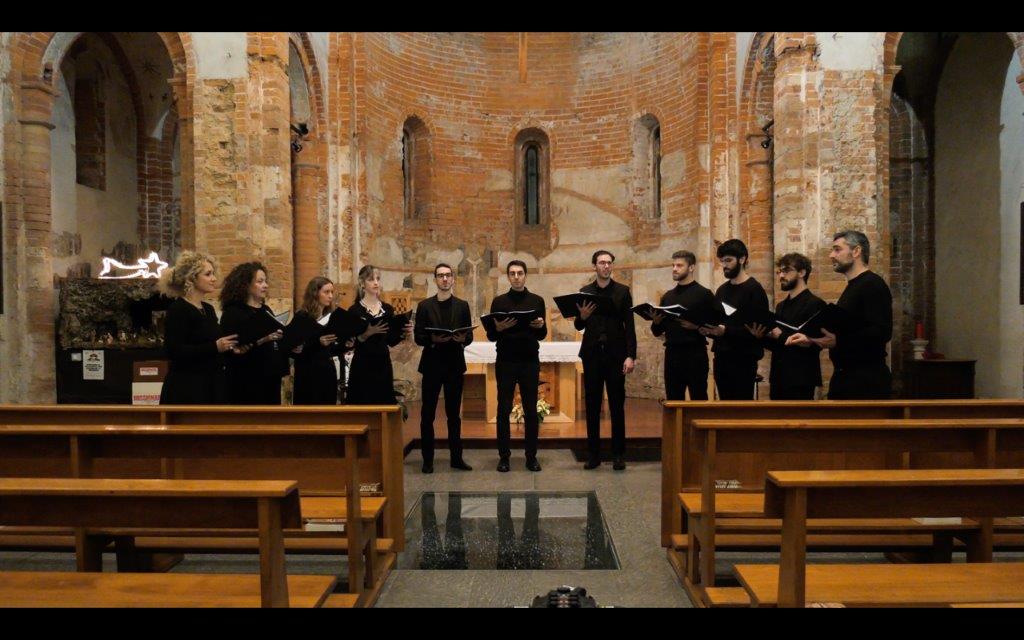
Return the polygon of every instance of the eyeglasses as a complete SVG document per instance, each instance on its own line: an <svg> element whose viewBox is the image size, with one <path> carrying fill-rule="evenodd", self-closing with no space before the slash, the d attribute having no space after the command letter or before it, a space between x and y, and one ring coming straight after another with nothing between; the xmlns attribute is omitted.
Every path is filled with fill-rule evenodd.
<svg viewBox="0 0 1024 640"><path fill-rule="evenodd" d="M454 277L452 273L442 273L440 274L435 274L435 278L440 279L449 279Z"/></svg>

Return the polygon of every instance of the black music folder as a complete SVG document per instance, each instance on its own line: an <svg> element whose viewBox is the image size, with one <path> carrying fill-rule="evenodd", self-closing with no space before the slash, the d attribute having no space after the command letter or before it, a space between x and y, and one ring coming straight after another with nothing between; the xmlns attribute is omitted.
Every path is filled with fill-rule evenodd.
<svg viewBox="0 0 1024 640"><path fill-rule="evenodd" d="M595 314L610 316L618 315L613 301L610 297L602 296L590 293L580 292L570 294L555 296L553 299L561 314L565 318L572 318L579 315L579 311L577 305L582 306L588 303L596 304Z"/></svg>

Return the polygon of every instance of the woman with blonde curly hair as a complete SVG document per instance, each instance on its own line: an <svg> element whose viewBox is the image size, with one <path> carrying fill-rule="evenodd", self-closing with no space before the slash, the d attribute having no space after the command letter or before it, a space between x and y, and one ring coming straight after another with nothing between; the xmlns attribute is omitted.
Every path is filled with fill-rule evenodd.
<svg viewBox="0 0 1024 640"><path fill-rule="evenodd" d="M237 343L237 335L222 336L214 308L202 299L215 291L217 282L212 259L206 255L192 251L185 251L180 254L174 267L166 269L161 276L159 286L160 291L173 299L167 310L165 325L165 349L169 362L168 373L161 392L160 404L222 404L225 399L224 368L222 354L234 348Z"/></svg>
<svg viewBox="0 0 1024 640"><path fill-rule="evenodd" d="M346 404L395 404L397 400L394 392L393 369L389 348L396 346L412 334L413 326L411 322L406 325L403 332L389 336L388 323L396 315L393 307L379 299L382 290L380 269L368 264L358 271L358 299L349 310L365 322L367 328L356 337L352 362L350 368L346 396Z"/></svg>

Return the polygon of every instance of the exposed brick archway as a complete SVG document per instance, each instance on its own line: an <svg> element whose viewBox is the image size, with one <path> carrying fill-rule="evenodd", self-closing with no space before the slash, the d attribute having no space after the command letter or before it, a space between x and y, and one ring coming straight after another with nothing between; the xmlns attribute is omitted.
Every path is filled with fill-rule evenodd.
<svg viewBox="0 0 1024 640"><path fill-rule="evenodd" d="M775 58L773 45L775 34L770 32L759 32L754 37L747 54L740 101L739 120L740 129L739 232L746 242L751 255L750 273L771 291L772 267L774 257L773 184L772 147L765 148L761 142L772 142L764 127L774 119L774 86Z"/></svg>
<svg viewBox="0 0 1024 640"><path fill-rule="evenodd" d="M289 34L289 40L297 52L300 60L310 101L309 135L302 141L302 152L291 154L292 175L293 245L294 274L293 279L294 303L297 309L307 282L313 277L330 273L326 258L334 225L329 221L327 195L328 180L327 167L327 144L328 136L323 81L308 34L301 32Z"/></svg>
<svg viewBox="0 0 1024 640"><path fill-rule="evenodd" d="M54 32L22 32L13 37L10 46L10 69L7 77L15 113L4 140L5 170L8 178L3 191L5 235L4 259L13 285L4 310L15 325L26 329L4 343L4 361L28 363L32 365L10 372L0 392L0 401L52 402L55 398L54 359L54 316L52 286L51 234L52 230L50 136L55 95L54 73L75 36ZM195 62L189 34L161 32L160 36L174 67L174 76L170 81L180 122L182 169L182 211L183 243L194 241L193 216L191 97L195 73ZM57 49L51 47L58 35Z"/></svg>

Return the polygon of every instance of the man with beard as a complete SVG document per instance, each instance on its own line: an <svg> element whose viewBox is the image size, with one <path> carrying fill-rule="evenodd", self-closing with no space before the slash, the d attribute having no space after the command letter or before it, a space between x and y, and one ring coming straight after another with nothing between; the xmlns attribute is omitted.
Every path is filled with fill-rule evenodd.
<svg viewBox="0 0 1024 640"><path fill-rule="evenodd" d="M705 337L699 333L699 326L682 318L666 318L665 313L653 312L651 330L655 337L665 336L664 380L666 400L684 400L687 389L691 400L707 400L707 379L709 368ZM658 306L665 307L678 304L693 312L700 313L703 309L709 317L716 317L714 293L695 281L696 257L691 251L676 251L672 256L672 277L677 285L662 296Z"/></svg>
<svg viewBox="0 0 1024 640"><path fill-rule="evenodd" d="M765 354L760 340L753 335L747 325L750 317L768 309L768 298L761 284L747 273L748 252L744 243L738 239L728 239L717 248L717 256L728 281L722 284L715 293L716 300L722 308L721 323L715 326L703 326L698 330L702 335L714 337L714 376L719 398L723 400L752 400L754 396L754 385L757 372L757 363Z"/></svg>
<svg viewBox="0 0 1024 640"><path fill-rule="evenodd" d="M828 350L834 366L828 398L848 400L863 399L886 399L891 396L892 378L886 362L886 345L892 338L892 297L890 289L883 279L868 268L870 249L868 238L861 231L847 230L835 234L830 255L834 270L847 278L847 285L836 305L848 313L856 322L835 334L823 329L823 338L812 339L802 334L795 334L787 340L786 345L801 345L809 342Z"/></svg>
<svg viewBox="0 0 1024 640"><path fill-rule="evenodd" d="M765 336L765 346L772 352L770 376L770 399L775 400L813 400L816 387L822 384L819 353L820 349L816 344L809 342L799 345L785 346L786 337L778 326L770 329L756 325L751 329L756 338ZM778 320L791 326L798 327L825 308L826 303L811 292L806 284L812 269L811 261L804 255L797 253L790 253L780 257L776 264L780 288L788 294L776 307L775 313Z"/></svg>

